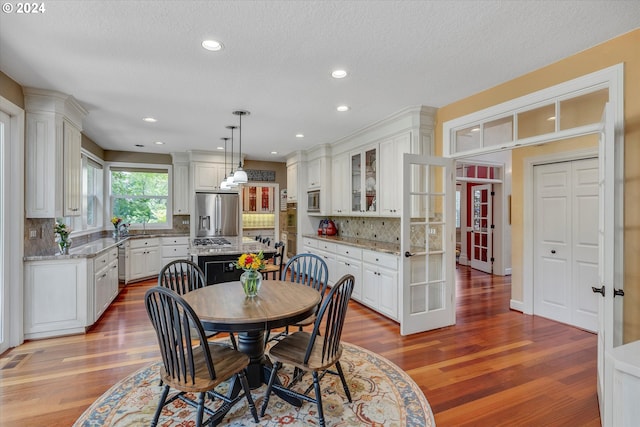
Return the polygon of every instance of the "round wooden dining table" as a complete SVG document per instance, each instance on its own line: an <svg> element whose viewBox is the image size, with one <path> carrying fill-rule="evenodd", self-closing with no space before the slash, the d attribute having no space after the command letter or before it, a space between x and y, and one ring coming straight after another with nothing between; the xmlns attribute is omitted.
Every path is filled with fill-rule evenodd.
<svg viewBox="0 0 640 427"><path fill-rule="evenodd" d="M192 308L202 323L205 330L238 333L238 350L250 356L250 364L247 370L249 385L253 389L267 383L271 372L271 363L265 354L265 331L297 323L314 314L321 300L321 294L312 288L298 283L278 280L263 280L258 295L254 297L246 297L239 281L220 283L194 290L182 296ZM282 394L282 398L299 407L302 402L295 398Z"/></svg>

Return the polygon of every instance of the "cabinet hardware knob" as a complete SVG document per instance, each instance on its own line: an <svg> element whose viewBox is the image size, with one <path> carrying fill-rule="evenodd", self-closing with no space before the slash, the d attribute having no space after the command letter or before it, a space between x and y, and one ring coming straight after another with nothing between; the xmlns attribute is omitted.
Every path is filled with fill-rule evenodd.
<svg viewBox="0 0 640 427"><path fill-rule="evenodd" d="M554 250L553 248L551 251L551 254L555 254L556 252L555 248Z"/></svg>
<svg viewBox="0 0 640 427"><path fill-rule="evenodd" d="M617 296L624 296L625 294L623 289L618 289L614 288L614 299Z"/></svg>

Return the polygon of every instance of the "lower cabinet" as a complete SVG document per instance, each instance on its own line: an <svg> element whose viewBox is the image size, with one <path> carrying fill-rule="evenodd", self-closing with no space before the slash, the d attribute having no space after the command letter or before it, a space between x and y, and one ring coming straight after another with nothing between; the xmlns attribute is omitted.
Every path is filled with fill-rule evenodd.
<svg viewBox="0 0 640 427"><path fill-rule="evenodd" d="M75 259L25 262L24 291L25 310L24 315L24 339L32 339L86 332L85 328L93 322L92 313L92 302L89 298L89 286L93 281L93 277L89 280L87 264L87 258Z"/></svg>
<svg viewBox="0 0 640 427"><path fill-rule="evenodd" d="M160 238L148 238L146 239L136 239L130 240L125 243L125 260L126 264L125 273L125 283L159 275L161 259L159 246L160 242Z"/></svg>
<svg viewBox="0 0 640 427"><path fill-rule="evenodd" d="M394 255L384 254L378 252L363 250L363 256L362 275L363 279L362 302L367 305L395 320L398 320L398 257Z"/></svg>
<svg viewBox="0 0 640 427"><path fill-rule="evenodd" d="M398 278L398 263L399 257L396 255L363 249L353 246L334 243L312 238L303 238L303 251L318 255L324 259L329 269L329 284L334 285L344 274L352 274L355 280L352 298L357 301L394 320L398 320L398 295L399 291Z"/></svg>
<svg viewBox="0 0 640 427"><path fill-rule="evenodd" d="M177 237L161 237L161 258L160 267L156 273L157 275L161 268L174 260L183 259L189 259L189 236L179 236Z"/></svg>
<svg viewBox="0 0 640 427"><path fill-rule="evenodd" d="M113 248L95 258L94 262L94 311L92 319L94 322L98 320L111 303L118 293L118 252L117 248Z"/></svg>

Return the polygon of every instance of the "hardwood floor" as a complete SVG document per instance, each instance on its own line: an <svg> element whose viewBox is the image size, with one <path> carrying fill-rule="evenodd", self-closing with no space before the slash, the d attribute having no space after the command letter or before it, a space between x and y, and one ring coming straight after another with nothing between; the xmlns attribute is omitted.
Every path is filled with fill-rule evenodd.
<svg viewBox="0 0 640 427"><path fill-rule="evenodd" d="M400 336L397 324L356 303L351 302L343 334L344 340L381 354L403 369L419 384L431 405L438 426L600 426L596 390L596 335L542 318L509 310L510 278L489 275L460 266L457 270L457 325L406 337ZM142 302L144 293L156 281L148 281L126 287L97 324L87 334L29 342L0 356L0 426L70 426L92 402L118 380L158 358L157 344Z"/></svg>

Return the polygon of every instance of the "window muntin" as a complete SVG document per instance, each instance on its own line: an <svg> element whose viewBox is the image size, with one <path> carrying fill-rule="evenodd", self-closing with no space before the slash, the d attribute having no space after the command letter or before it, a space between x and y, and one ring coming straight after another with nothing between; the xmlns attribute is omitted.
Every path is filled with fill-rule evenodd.
<svg viewBox="0 0 640 427"><path fill-rule="evenodd" d="M111 193L111 216L116 216L122 218L124 223L130 223L133 227L140 226L145 227L150 224L152 228L170 227L171 221L169 183L169 167L153 168L125 167L112 166L111 171L110 189Z"/></svg>

